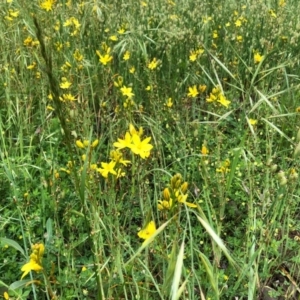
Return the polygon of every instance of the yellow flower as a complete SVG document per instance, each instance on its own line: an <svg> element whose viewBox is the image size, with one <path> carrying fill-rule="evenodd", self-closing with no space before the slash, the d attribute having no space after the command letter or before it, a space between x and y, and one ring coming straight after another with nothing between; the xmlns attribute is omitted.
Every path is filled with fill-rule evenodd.
<svg viewBox="0 0 300 300"><path fill-rule="evenodd" d="M190 53L189 60L193 62L196 61L196 60L198 56L197 52L195 51L190 51Z"/></svg>
<svg viewBox="0 0 300 300"><path fill-rule="evenodd" d="M257 52L254 54L254 63L256 63L256 64L261 62L264 57Z"/></svg>
<svg viewBox="0 0 300 300"><path fill-rule="evenodd" d="M132 89L133 88L124 86L120 89L122 93L122 95L127 96L130 100L134 95L134 93L132 93Z"/></svg>
<svg viewBox="0 0 300 300"><path fill-rule="evenodd" d="M73 84L66 79L68 78L62 77L62 81L60 85L60 88L65 89L67 89Z"/></svg>
<svg viewBox="0 0 300 300"><path fill-rule="evenodd" d="M32 246L32 255L31 253L29 262L24 265L23 266L21 269L22 272L24 272L21 278L22 279L31 271L40 271L43 269L41 261L42 261L42 257L44 253L45 248L43 244L36 244Z"/></svg>
<svg viewBox="0 0 300 300"><path fill-rule="evenodd" d="M129 70L130 73L133 74L135 73L135 67L131 67Z"/></svg>
<svg viewBox="0 0 300 300"><path fill-rule="evenodd" d="M197 87L195 84L193 87L189 87L188 89L189 91L188 95L189 97L193 97L193 98L197 96L199 93L197 89Z"/></svg>
<svg viewBox="0 0 300 300"><path fill-rule="evenodd" d="M239 18L237 21L236 19L235 25L236 27L240 27L242 24L241 20Z"/></svg>
<svg viewBox="0 0 300 300"><path fill-rule="evenodd" d="M124 60L126 61L130 59L130 52L128 51L126 51L123 57L123 61Z"/></svg>
<svg viewBox="0 0 300 300"><path fill-rule="evenodd" d="M141 158L144 159L150 156L150 150L154 147L150 144L149 144L151 137L146 138L143 140L141 140L139 135L136 134L132 136L132 143L130 147L131 151L135 154L140 155Z"/></svg>
<svg viewBox="0 0 300 300"><path fill-rule="evenodd" d="M113 57L107 54L103 55L105 56L100 55L99 58L100 56L99 60L103 65L107 65L107 63L109 63L113 58Z"/></svg>
<svg viewBox="0 0 300 300"><path fill-rule="evenodd" d="M258 121L254 119L249 119L249 123L253 126L256 125Z"/></svg>
<svg viewBox="0 0 300 300"><path fill-rule="evenodd" d="M148 64L148 68L151 70L155 70L153 69L157 68L158 62L156 58L152 58L154 59Z"/></svg>
<svg viewBox="0 0 300 300"><path fill-rule="evenodd" d="M64 102L65 101L75 101L76 99L72 94L68 93L69 94L63 94L61 98L60 96L60 100Z"/></svg>
<svg viewBox="0 0 300 300"><path fill-rule="evenodd" d="M142 239L146 240L150 238L156 231L156 226L154 221L150 221L146 226L146 227L138 232L138 236Z"/></svg>
<svg viewBox="0 0 300 300"><path fill-rule="evenodd" d="M242 42L243 38L241 35L237 36L236 38L238 42Z"/></svg>
<svg viewBox="0 0 300 300"><path fill-rule="evenodd" d="M184 204L188 206L188 207L195 208L197 207L197 205L186 201L186 200L188 196L187 194L185 195L179 195L177 198L178 202Z"/></svg>
<svg viewBox="0 0 300 300"><path fill-rule="evenodd" d="M108 47L107 53L103 55L101 55L100 51L96 50L96 52L99 57L99 63L100 61L103 65L107 65L113 58L110 54L110 50Z"/></svg>
<svg viewBox="0 0 300 300"><path fill-rule="evenodd" d="M204 145L202 145L201 152L202 155L205 156L209 153L209 152L208 148Z"/></svg>
<svg viewBox="0 0 300 300"><path fill-rule="evenodd" d="M124 28L120 28L117 32L120 34L124 34L125 33L125 29Z"/></svg>
<svg viewBox="0 0 300 300"><path fill-rule="evenodd" d="M126 132L125 137L126 138L122 139L118 138L118 142L116 142L112 145L115 147L119 149L128 148L126 147L130 148L131 146L131 136L129 132Z"/></svg>
<svg viewBox="0 0 300 300"><path fill-rule="evenodd" d="M168 99L165 104L168 108L171 108L173 105L172 98L168 98Z"/></svg>
<svg viewBox="0 0 300 300"><path fill-rule="evenodd" d="M97 171L105 178L107 178L109 173L114 174L112 175L117 175L116 170L115 172L114 168L116 164L116 162L112 161L109 163L107 163L101 162L101 167L103 168L98 168Z"/></svg>
<svg viewBox="0 0 300 300"><path fill-rule="evenodd" d="M113 35L108 38L113 41L118 41L118 37L115 35Z"/></svg>
<svg viewBox="0 0 300 300"><path fill-rule="evenodd" d="M19 15L19 11L17 10L13 11L12 9L9 9L9 15L14 18L18 17Z"/></svg>
<svg viewBox="0 0 300 300"><path fill-rule="evenodd" d="M216 30L214 30L213 35L214 40L215 39L218 38L218 34Z"/></svg>
<svg viewBox="0 0 300 300"><path fill-rule="evenodd" d="M3 296L5 300L9 300L9 294L5 291L3 295Z"/></svg>
<svg viewBox="0 0 300 300"><path fill-rule="evenodd" d="M40 4L40 6L41 8L47 11L51 11L52 10L52 6L55 4L56 0L47 0L43 2Z"/></svg>
<svg viewBox="0 0 300 300"><path fill-rule="evenodd" d="M220 94L219 97L220 98L216 101L218 102L222 105L226 107L227 109L228 107L231 102L232 101L227 100L225 96L222 94Z"/></svg>

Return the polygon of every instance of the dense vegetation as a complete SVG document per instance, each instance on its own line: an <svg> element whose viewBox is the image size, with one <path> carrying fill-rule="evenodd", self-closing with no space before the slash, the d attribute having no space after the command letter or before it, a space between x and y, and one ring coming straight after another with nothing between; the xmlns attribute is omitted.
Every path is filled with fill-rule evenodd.
<svg viewBox="0 0 300 300"><path fill-rule="evenodd" d="M299 299L300 285L300 224L299 205L300 191L298 175L300 163L299 34L298 1L286 0L261 1L257 0L154 0L150 1L120 0L101 1L97 0L34 0L30 5L24 0L3 0L0 4L1 17L0 96L0 178L1 182L0 231L0 298L7 299L173 299Z"/></svg>

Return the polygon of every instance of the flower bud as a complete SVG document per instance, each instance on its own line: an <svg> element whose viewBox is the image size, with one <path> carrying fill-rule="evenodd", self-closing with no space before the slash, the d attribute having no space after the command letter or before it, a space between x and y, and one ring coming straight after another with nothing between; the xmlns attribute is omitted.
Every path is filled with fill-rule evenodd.
<svg viewBox="0 0 300 300"><path fill-rule="evenodd" d="M287 184L287 179L285 175L284 171L280 171L278 174L279 182L280 185L282 186Z"/></svg>
<svg viewBox="0 0 300 300"><path fill-rule="evenodd" d="M172 188L176 188L177 181L180 180L181 182L181 174L178 173L174 175L171 180L171 186ZM179 185L178 188L180 185L179 183Z"/></svg>
<svg viewBox="0 0 300 300"><path fill-rule="evenodd" d="M174 189L179 189L181 185L182 180L180 179L178 179L175 184L174 187Z"/></svg>
<svg viewBox="0 0 300 300"><path fill-rule="evenodd" d="M294 180L298 179L298 174L294 168L293 168L290 170L289 179Z"/></svg>
<svg viewBox="0 0 300 300"><path fill-rule="evenodd" d="M187 191L188 186L188 182L184 182L181 186L181 189L182 193L186 193Z"/></svg>
<svg viewBox="0 0 300 300"><path fill-rule="evenodd" d="M81 140L76 140L76 142L75 142L77 147L80 148L82 148L83 150L84 146L84 145Z"/></svg>
<svg viewBox="0 0 300 300"><path fill-rule="evenodd" d="M99 140L97 139L93 141L91 147L93 148L97 147L98 143L99 145Z"/></svg>
<svg viewBox="0 0 300 300"><path fill-rule="evenodd" d="M273 164L271 167L271 170L272 172L276 172L278 167L278 165L277 164Z"/></svg>
<svg viewBox="0 0 300 300"><path fill-rule="evenodd" d="M170 197L170 192L168 188L165 188L163 192L163 198L168 201L169 201Z"/></svg>

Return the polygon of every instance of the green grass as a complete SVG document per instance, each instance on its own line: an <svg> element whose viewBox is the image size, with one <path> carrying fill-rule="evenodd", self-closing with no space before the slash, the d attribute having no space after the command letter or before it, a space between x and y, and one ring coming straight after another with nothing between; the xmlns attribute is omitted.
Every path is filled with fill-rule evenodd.
<svg viewBox="0 0 300 300"><path fill-rule="evenodd" d="M30 9L23 0L1 1L0 112L0 196L0 299L168 299L265 299L267 292L274 298L298 299L300 290L299 253L300 230L299 221L299 156L300 138L299 65L297 1L201 1L165 0L143 1L55 1L34 1ZM127 145L116 154L116 142L127 137ZM24 265L34 269L21 279ZM141 149L132 145L144 141ZM38 255L42 243L46 251ZM153 220L157 229L147 226ZM52 9L46 10L47 2Z"/></svg>

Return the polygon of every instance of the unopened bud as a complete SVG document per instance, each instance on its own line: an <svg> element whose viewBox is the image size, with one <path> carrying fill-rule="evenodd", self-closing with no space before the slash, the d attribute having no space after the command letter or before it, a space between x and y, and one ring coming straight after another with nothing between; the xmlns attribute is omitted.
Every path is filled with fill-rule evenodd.
<svg viewBox="0 0 300 300"><path fill-rule="evenodd" d="M280 177L279 184L282 186L287 184L287 178L286 177L282 177L281 179Z"/></svg>
<svg viewBox="0 0 300 300"><path fill-rule="evenodd" d="M271 167L271 170L272 172L276 172L278 167L278 165L277 164L273 164Z"/></svg>
<svg viewBox="0 0 300 300"><path fill-rule="evenodd" d="M178 179L175 184L174 187L175 189L179 189L181 185L181 181L182 183L181 179Z"/></svg>
<svg viewBox="0 0 300 300"><path fill-rule="evenodd" d="M165 188L163 192L163 198L168 201L169 201L170 197L170 192L168 188Z"/></svg>
<svg viewBox="0 0 300 300"><path fill-rule="evenodd" d="M284 171L280 171L278 174L279 182L280 185L282 186L287 184L287 179L285 175Z"/></svg>
<svg viewBox="0 0 300 300"><path fill-rule="evenodd" d="M182 193L186 193L188 186L188 182L184 182L181 186L181 189Z"/></svg>
<svg viewBox="0 0 300 300"><path fill-rule="evenodd" d="M99 140L97 139L93 141L91 145L92 148L98 147L96 146L99 144Z"/></svg>
<svg viewBox="0 0 300 300"><path fill-rule="evenodd" d="M178 180L181 180L182 176L181 178L181 174L178 173L174 175L171 180L171 184L172 188L176 188L176 184Z"/></svg>
<svg viewBox="0 0 300 300"><path fill-rule="evenodd" d="M77 147L80 148L84 148L84 145L81 140L76 140L76 142L75 142Z"/></svg>

